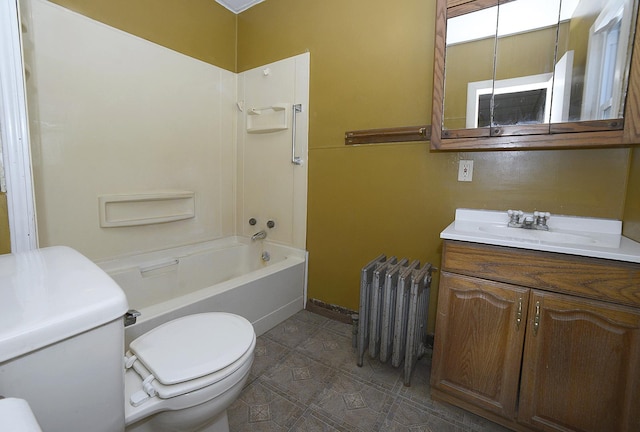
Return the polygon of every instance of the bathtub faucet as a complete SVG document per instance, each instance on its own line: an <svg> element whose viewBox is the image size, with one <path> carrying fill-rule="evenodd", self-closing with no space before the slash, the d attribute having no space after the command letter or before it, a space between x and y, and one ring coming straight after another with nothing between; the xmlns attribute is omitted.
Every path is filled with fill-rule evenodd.
<svg viewBox="0 0 640 432"><path fill-rule="evenodd" d="M262 230L254 234L251 238L252 242L253 241L261 239L265 239L267 236L267 235L266 231Z"/></svg>

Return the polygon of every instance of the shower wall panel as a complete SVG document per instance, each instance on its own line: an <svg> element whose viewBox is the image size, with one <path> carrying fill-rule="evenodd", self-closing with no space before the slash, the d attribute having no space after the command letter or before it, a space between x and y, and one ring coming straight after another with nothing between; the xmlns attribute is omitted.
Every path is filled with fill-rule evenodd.
<svg viewBox="0 0 640 432"><path fill-rule="evenodd" d="M25 24L24 29L25 60L28 70L27 88L30 114L33 165L40 246L63 244L73 247L93 259L99 259L217 238L234 233L236 155L235 151L236 97L236 74L200 61L105 25L43 0L31 0L23 12ZM101 228L99 223L98 196L115 194L153 193L167 190L195 191L195 217L187 220L135 227Z"/></svg>

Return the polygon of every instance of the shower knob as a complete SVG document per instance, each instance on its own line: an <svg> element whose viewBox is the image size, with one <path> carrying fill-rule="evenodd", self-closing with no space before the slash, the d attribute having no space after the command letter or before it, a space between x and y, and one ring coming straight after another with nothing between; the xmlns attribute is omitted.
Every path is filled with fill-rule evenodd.
<svg viewBox="0 0 640 432"><path fill-rule="evenodd" d="M275 222L273 220L269 220L268 222L267 220L267 227L270 228L274 228L275 226Z"/></svg>
<svg viewBox="0 0 640 432"><path fill-rule="evenodd" d="M250 218L249 220L249 224L252 226L256 225L257 224L257 220L254 218Z"/></svg>

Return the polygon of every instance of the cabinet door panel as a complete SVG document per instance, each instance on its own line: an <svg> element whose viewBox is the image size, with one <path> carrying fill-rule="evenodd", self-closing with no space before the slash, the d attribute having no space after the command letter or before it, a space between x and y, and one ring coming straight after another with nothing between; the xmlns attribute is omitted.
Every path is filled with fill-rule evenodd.
<svg viewBox="0 0 640 432"><path fill-rule="evenodd" d="M516 404L529 289L442 272L440 283L431 382L432 386L446 393L507 418L514 419Z"/></svg>
<svg viewBox="0 0 640 432"><path fill-rule="evenodd" d="M640 431L640 311L601 302L536 291L532 291L523 364L518 421L544 431ZM540 318L536 326L536 315Z"/></svg>

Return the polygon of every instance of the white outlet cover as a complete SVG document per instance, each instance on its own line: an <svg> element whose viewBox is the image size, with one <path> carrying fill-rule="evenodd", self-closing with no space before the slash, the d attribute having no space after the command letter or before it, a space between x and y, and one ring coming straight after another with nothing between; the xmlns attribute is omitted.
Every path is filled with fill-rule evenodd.
<svg viewBox="0 0 640 432"><path fill-rule="evenodd" d="M460 160L459 163L458 177L458 181L466 181L471 182L473 175L473 160Z"/></svg>

